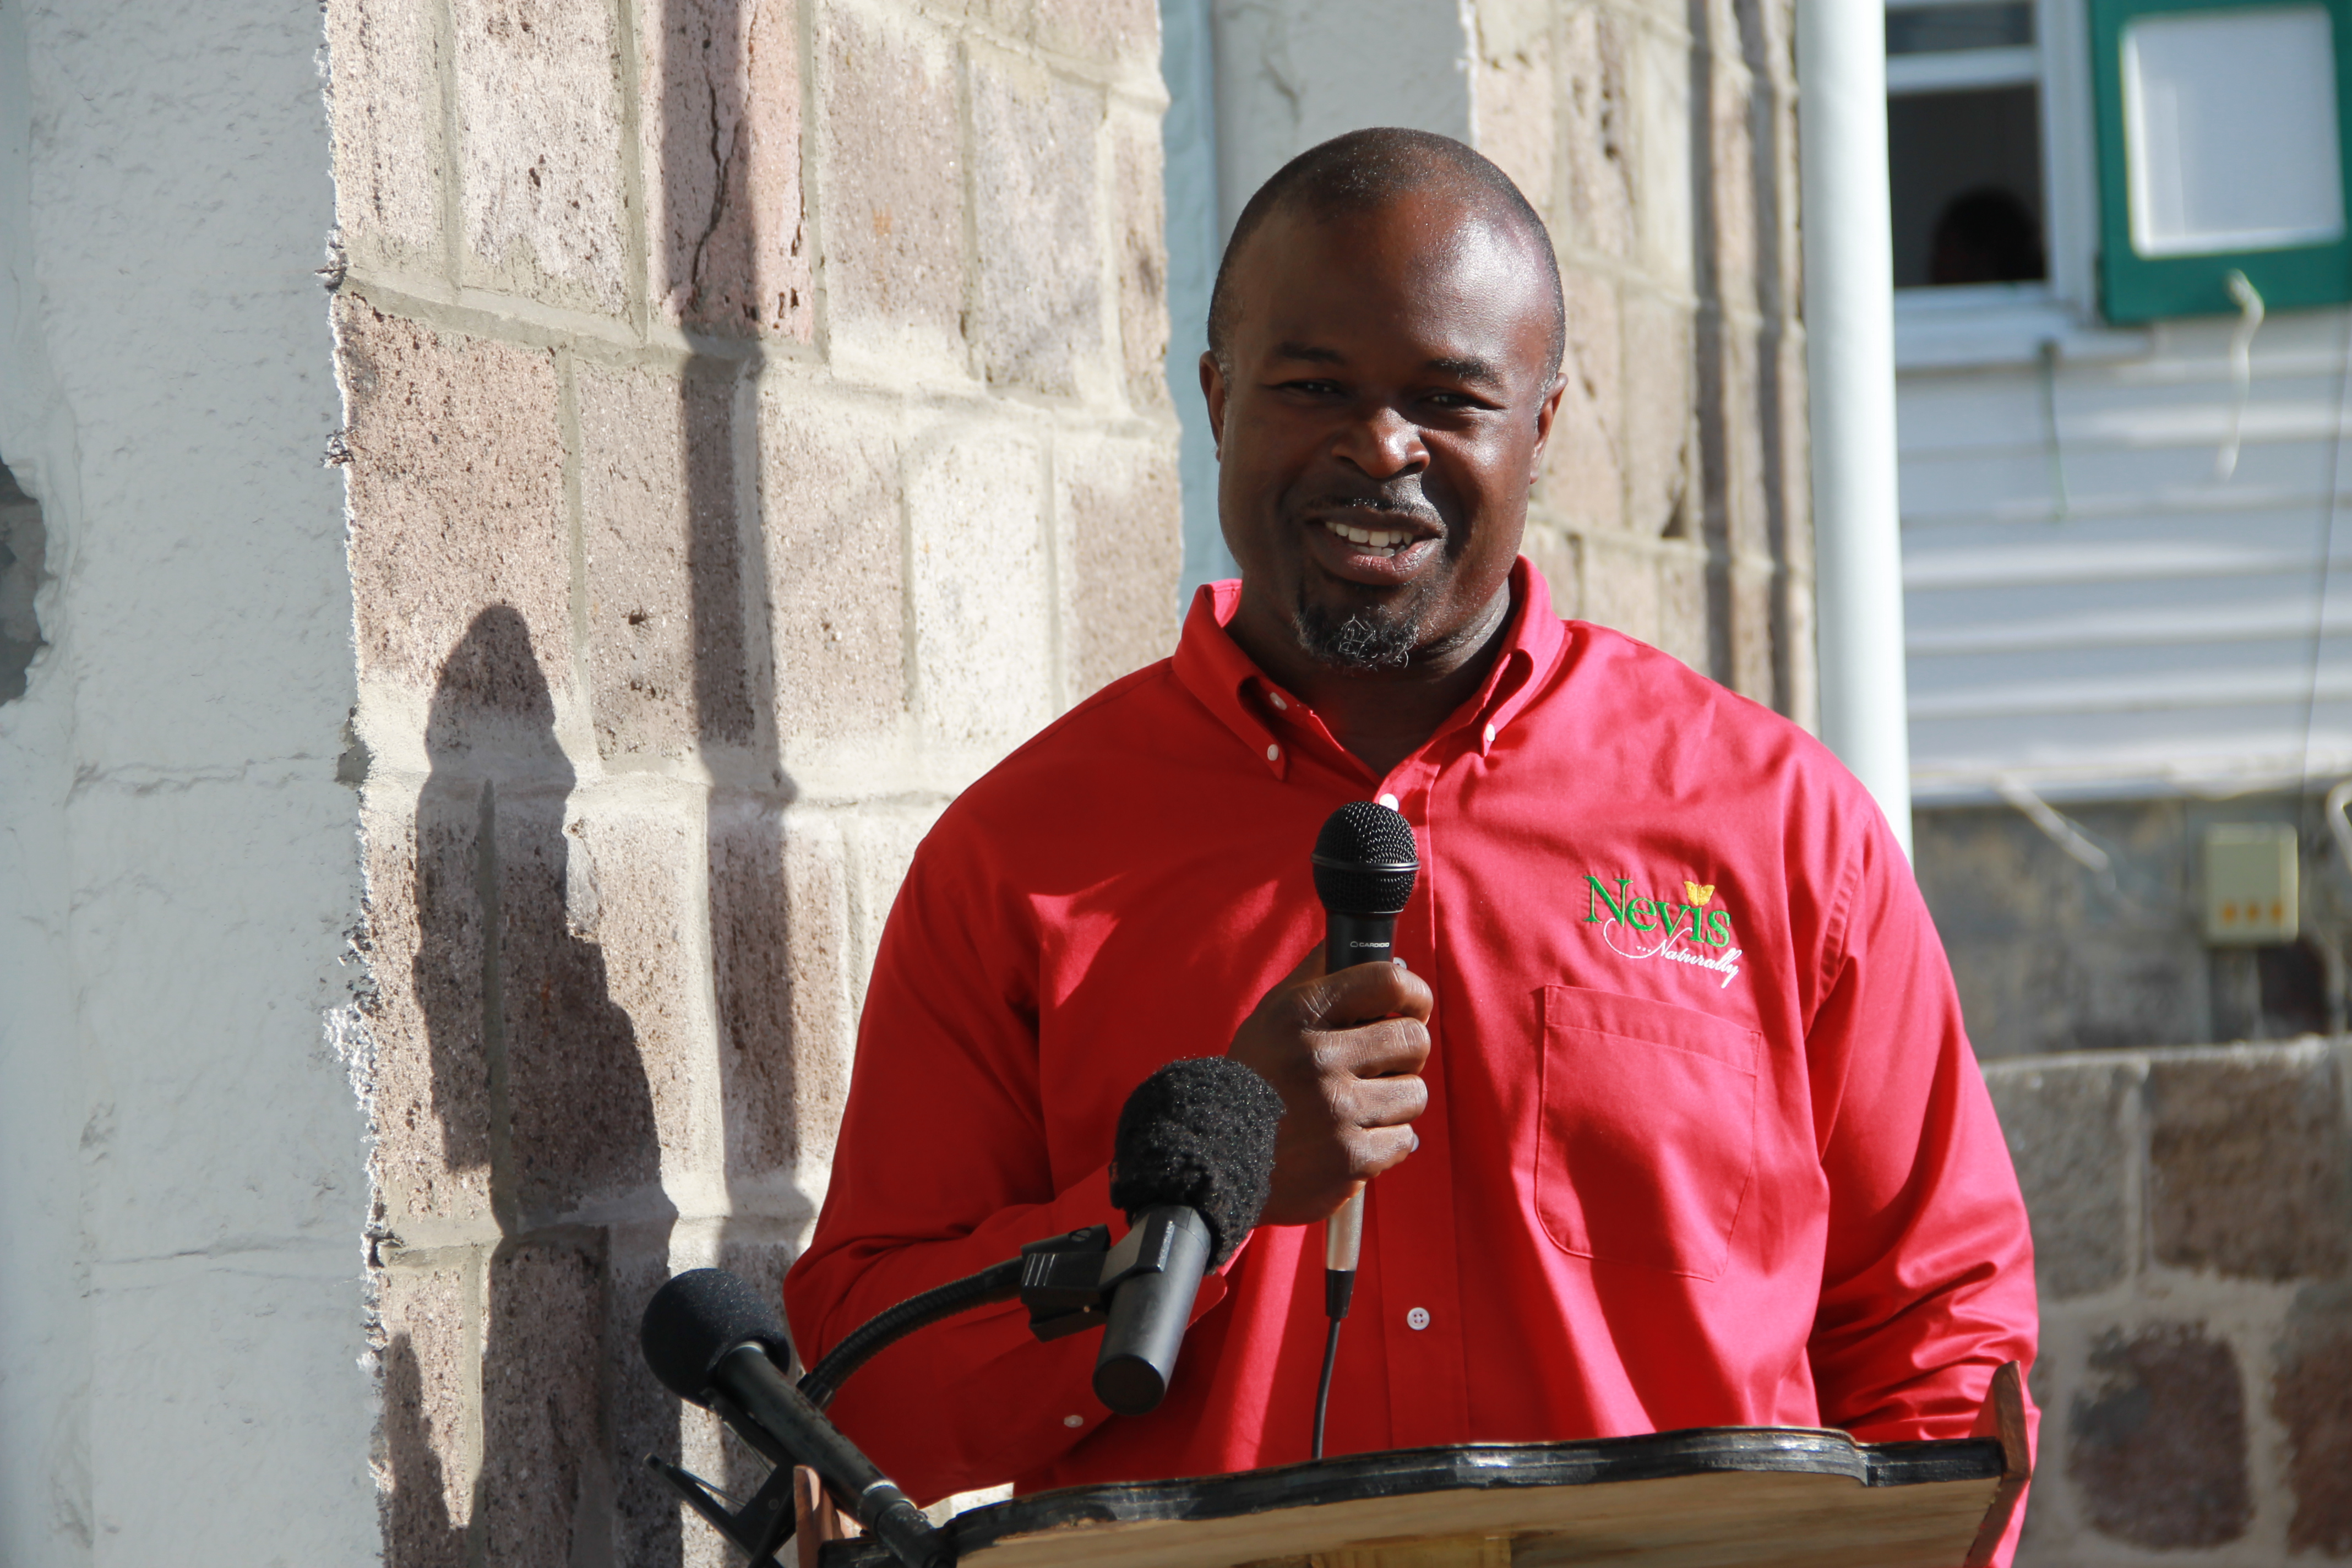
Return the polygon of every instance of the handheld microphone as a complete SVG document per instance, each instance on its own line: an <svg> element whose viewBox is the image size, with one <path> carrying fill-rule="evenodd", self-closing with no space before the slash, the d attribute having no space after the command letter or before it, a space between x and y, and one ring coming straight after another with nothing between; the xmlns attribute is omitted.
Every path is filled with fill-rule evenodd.
<svg viewBox="0 0 2352 1568"><path fill-rule="evenodd" d="M814 1469L833 1494L908 1568L942 1568L952 1561L951 1542L794 1386L782 1369L791 1357L785 1331L770 1304L747 1281L719 1268L700 1268L677 1275L656 1293L641 1320L641 1347L650 1371L682 1400L714 1410L748 1443L784 1471L796 1462Z"/></svg>
<svg viewBox="0 0 2352 1568"><path fill-rule="evenodd" d="M1396 920L1410 901L1419 874L1417 850L1411 826L1400 813L1376 803L1360 801L1345 804L1328 818L1318 837L1311 858L1315 888L1327 913L1326 973L1365 963L1391 961ZM1312 1457L1322 1458L1326 1413L1341 1321L1348 1315L1359 1263L1366 1192L1360 1186L1326 1223L1326 1307L1330 1324L1314 1415Z"/></svg>
<svg viewBox="0 0 2352 1568"><path fill-rule="evenodd" d="M1121 1110L1116 1134L1110 1198L1126 1215L1154 1266L1127 1276L1112 1290L1092 1386L1106 1406L1123 1415L1140 1415L1157 1407L1166 1392L1202 1276L1228 1260L1255 1225L1270 1191L1276 1130L1284 1108L1278 1095L1255 1071L1225 1057L1180 1059L1157 1070L1132 1093Z"/></svg>

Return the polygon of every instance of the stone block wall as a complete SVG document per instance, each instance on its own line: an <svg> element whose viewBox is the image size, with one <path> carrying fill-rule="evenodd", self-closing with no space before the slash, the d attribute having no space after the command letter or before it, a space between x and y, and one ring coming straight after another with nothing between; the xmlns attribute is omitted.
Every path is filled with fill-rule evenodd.
<svg viewBox="0 0 2352 1568"><path fill-rule="evenodd" d="M1996 1061L1985 1069L2032 1214L2042 1314L2041 1357L2031 1384L2045 1415L2020 1568L2175 1563L2250 1565L2352 1559L2352 1044L2312 1038L2294 1042L2073 1054Z"/></svg>
<svg viewBox="0 0 2352 1568"><path fill-rule="evenodd" d="M2184 798L2061 803L2075 850L2105 864L2085 864L2011 805L1937 805L1914 811L1916 871L1950 959L1976 1050L1985 1058L2083 1049L2153 1047L2342 1032L2347 1026L2347 949L2352 947L2352 877L2326 823L2322 796L2274 792L2210 800ZM2294 826L2300 848L2301 934L2297 943L2258 948L2210 948L2203 938L2201 847L2208 826L2248 823Z"/></svg>
<svg viewBox="0 0 2352 1568"><path fill-rule="evenodd" d="M1475 143L1511 174L1545 217L1559 248L1569 313L1568 388L1530 520L1527 551L1546 573L1563 610L1625 630L1810 726L1814 721L1811 553L1798 229L1793 0L1476 0L1471 100Z"/></svg>
<svg viewBox="0 0 2352 1568"><path fill-rule="evenodd" d="M717 1262L772 1287L821 1201L871 948L914 843L952 792L1073 701L1174 645L1179 543L1172 416L1165 388L1157 15L1146 0L327 0L341 265L334 301L360 692L342 770L362 791L368 1091L377 1198L368 1252L383 1415L376 1465L392 1568L719 1561L640 1462L650 1449L722 1479L735 1461L641 1371L634 1332L646 1297L671 1269Z"/></svg>

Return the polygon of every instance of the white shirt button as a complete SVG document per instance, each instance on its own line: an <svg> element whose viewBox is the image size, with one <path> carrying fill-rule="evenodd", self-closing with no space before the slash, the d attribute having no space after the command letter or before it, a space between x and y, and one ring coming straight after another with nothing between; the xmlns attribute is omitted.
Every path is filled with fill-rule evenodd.
<svg viewBox="0 0 2352 1568"><path fill-rule="evenodd" d="M1066 1428L1076 1428L1084 1426L1084 1417L1079 1415L1075 1414L1065 1416L1063 1424Z"/></svg>
<svg viewBox="0 0 2352 1568"><path fill-rule="evenodd" d="M1288 704L1285 698L1278 692L1271 692L1268 697L1273 707L1278 711L1283 711L1286 710Z"/></svg>
<svg viewBox="0 0 2352 1568"><path fill-rule="evenodd" d="M1280 754L1280 748L1278 744L1268 744L1265 754L1268 761L1272 762L1279 760Z"/></svg>
<svg viewBox="0 0 2352 1568"><path fill-rule="evenodd" d="M1489 723L1484 729L1484 738L1486 745L1491 746L1495 742L1497 731L1493 724Z"/></svg>
<svg viewBox="0 0 2352 1568"><path fill-rule="evenodd" d="M1416 1331L1425 1330L1431 1323L1431 1315L1424 1307L1416 1306L1410 1309L1406 1315L1406 1320L1409 1327Z"/></svg>
<svg viewBox="0 0 2352 1568"><path fill-rule="evenodd" d="M1399 810L1399 797L1393 794L1384 793L1377 796L1377 804L1391 810Z"/></svg>

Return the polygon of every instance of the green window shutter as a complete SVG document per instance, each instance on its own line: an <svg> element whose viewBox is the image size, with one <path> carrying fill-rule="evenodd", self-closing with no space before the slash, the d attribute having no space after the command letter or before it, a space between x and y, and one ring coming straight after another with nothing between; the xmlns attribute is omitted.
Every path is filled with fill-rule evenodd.
<svg viewBox="0 0 2352 1568"><path fill-rule="evenodd" d="M2116 323L2237 311L2225 279L2242 270L2272 310L2352 300L2352 204L2343 185L2352 155L2352 0L2090 0L2101 207L2099 277L2103 314Z"/></svg>

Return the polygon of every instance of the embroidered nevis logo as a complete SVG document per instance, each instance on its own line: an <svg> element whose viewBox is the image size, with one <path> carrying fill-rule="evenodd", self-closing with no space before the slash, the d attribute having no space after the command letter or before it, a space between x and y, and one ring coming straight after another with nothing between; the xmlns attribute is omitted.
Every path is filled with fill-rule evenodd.
<svg viewBox="0 0 2352 1568"><path fill-rule="evenodd" d="M1634 890L1628 875L1605 879L1588 872L1588 910L1584 923L1599 925L1601 938L1616 954L1631 959L1660 958L1719 973L1723 988L1738 974L1742 950L1733 945L1728 908L1712 908L1717 886L1684 879L1681 901Z"/></svg>

